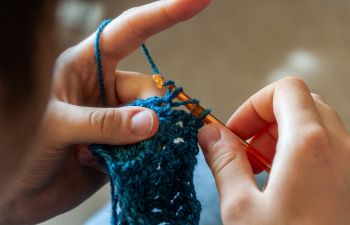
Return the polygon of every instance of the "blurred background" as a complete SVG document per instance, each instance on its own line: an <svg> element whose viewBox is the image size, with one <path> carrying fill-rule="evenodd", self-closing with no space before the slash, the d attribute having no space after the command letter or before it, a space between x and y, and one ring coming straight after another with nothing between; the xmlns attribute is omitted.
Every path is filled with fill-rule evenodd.
<svg viewBox="0 0 350 225"><path fill-rule="evenodd" d="M313 92L320 94L339 114L349 129L350 125L350 105L347 100L350 96L350 66L348 62L350 57L350 1L342 0L315 0L291 1L268 0L262 1L231 0L227 1L215 1L202 13L190 21L181 24L151 38L147 43L161 71L167 78L175 80L179 86L183 86L190 95L201 100L204 106L211 108L214 115L224 121L249 97L267 84L289 75L299 76L307 82ZM114 18L128 8L151 2L143 0L110 0L98 1L62 0L57 13L59 39L59 46L62 51L80 41L95 31L100 22L106 18ZM109 189L108 184L90 199L74 210L41 225L71 224L80 225L109 200ZM118 66L119 69L152 73L141 52L135 52Z"/></svg>

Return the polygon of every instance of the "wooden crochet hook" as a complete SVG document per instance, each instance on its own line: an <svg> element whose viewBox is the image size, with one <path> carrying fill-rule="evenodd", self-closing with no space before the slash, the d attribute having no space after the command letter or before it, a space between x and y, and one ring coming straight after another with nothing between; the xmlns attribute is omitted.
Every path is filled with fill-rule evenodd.
<svg viewBox="0 0 350 225"><path fill-rule="evenodd" d="M247 156L249 159L253 164L261 169L265 170L266 172L270 173L271 167L271 162L267 159L259 152L253 147L250 145L244 140L235 134L239 139L243 147L246 151L247 152ZM207 114L203 119L202 116L207 111L203 107L198 104L194 104L190 103L185 105L185 106L191 113L193 115L197 118L202 118L202 121L206 124L211 124L209 123L217 124L221 124L225 126L225 124L220 121L211 114ZM152 76L152 77L158 88L162 88L163 87L163 83L165 82L161 75L157 74L156 74ZM185 92L182 91L176 96L178 100L183 102L185 101L192 100L192 98L188 96ZM175 90L176 86L172 84L169 85L170 90Z"/></svg>

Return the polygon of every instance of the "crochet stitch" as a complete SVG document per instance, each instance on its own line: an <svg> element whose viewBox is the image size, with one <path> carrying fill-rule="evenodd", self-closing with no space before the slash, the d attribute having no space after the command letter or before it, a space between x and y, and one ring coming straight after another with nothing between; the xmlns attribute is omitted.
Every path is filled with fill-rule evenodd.
<svg viewBox="0 0 350 225"><path fill-rule="evenodd" d="M196 157L199 152L197 141L197 130L204 124L198 119L185 111L176 109L187 102L175 102L174 99L182 89L178 88L172 91L169 88L163 97L152 97L144 100L140 99L127 105L132 106L138 106L150 108L156 112L159 119L159 130L152 138L135 144L120 146L100 145L94 144L89 147L106 168L110 177L112 204L112 223L116 225L157 224L161 225L176 224L183 224L198 225L200 217L201 205L197 198L193 182L193 172L197 161ZM96 61L99 65L98 69L99 81L103 81L101 61L98 42L95 46ZM158 71L145 45L141 45L153 69ZM95 39L99 39L102 29L109 23L103 22ZM163 86L172 84L172 81L166 81ZM101 95L102 101L104 97L102 88ZM194 104L198 102L194 100L190 103ZM99 87L105 87L101 83Z"/></svg>

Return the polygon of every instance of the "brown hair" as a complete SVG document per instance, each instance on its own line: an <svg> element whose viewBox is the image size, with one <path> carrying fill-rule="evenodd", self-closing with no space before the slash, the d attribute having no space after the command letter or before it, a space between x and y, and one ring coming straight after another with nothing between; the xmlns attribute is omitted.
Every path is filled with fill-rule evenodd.
<svg viewBox="0 0 350 225"><path fill-rule="evenodd" d="M0 107L6 107L13 108L14 104L19 105L24 103L23 100L30 98L35 86L36 80L34 68L37 39L37 31L40 21L43 17L45 0L34 0L28 1L13 0L9 1L4 1L1 5L0 10L2 29L0 40L1 49L0 58L0 90L2 102Z"/></svg>

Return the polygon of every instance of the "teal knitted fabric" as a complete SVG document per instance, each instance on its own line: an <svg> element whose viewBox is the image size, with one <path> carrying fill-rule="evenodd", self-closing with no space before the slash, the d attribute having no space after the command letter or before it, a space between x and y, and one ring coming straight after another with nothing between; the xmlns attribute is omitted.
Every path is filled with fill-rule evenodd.
<svg viewBox="0 0 350 225"><path fill-rule="evenodd" d="M110 176L111 183L113 224L130 224L134 225L149 224L198 224L200 216L201 207L196 195L193 183L193 175L194 167L197 162L196 156L199 152L196 135L198 129L203 125L200 121L184 111L171 109L174 106L173 97L169 91L164 98L155 97L145 100L138 100L128 105L147 107L153 109L157 113L160 123L159 130L154 137L136 144L121 146L91 145L91 148L101 161L105 165Z"/></svg>
<svg viewBox="0 0 350 225"><path fill-rule="evenodd" d="M174 102L175 97L182 91L181 87L172 91L168 89L164 97L152 97L145 100L139 99L127 105L132 106L140 106L150 108L157 113L159 120L159 130L152 138L135 144L121 146L99 145L91 145L90 148L107 170L110 177L112 204L112 225L146 225L151 224L168 225L198 225L200 217L201 205L197 198L193 183L193 172L197 161L196 157L199 152L197 141L197 133L202 124L201 120L184 111L177 108L188 103L197 104L196 99L189 102ZM97 34L95 49L100 85L100 93L102 101L105 102L101 57L99 51L99 36L103 28L110 21L105 21L100 27ZM158 70L153 62L144 44L143 49L154 70ZM167 81L164 85L172 84L172 81Z"/></svg>

